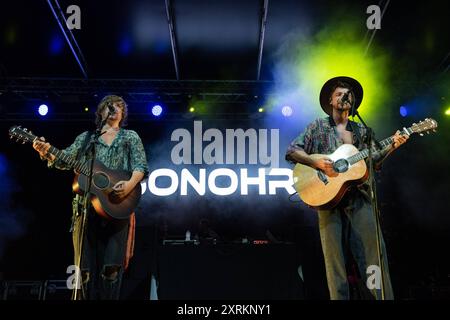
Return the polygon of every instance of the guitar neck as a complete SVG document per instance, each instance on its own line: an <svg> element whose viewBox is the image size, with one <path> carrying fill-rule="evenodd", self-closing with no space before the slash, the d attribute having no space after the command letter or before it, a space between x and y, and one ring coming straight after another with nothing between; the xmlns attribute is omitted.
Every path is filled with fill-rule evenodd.
<svg viewBox="0 0 450 320"><path fill-rule="evenodd" d="M351 165L364 159L368 157L369 155L369 149L367 148L348 158L347 159ZM393 143L394 139L392 138L395 136L391 136L379 142L380 145L382 150L384 149ZM400 134L405 135L410 135L414 132L413 131L410 126L410 128L404 128L401 132ZM372 148L372 152L377 152L373 150Z"/></svg>
<svg viewBox="0 0 450 320"><path fill-rule="evenodd" d="M72 156L67 154L51 145L48 152L56 157L56 160L60 160L69 165L70 167L83 174L88 175L88 170L87 165L82 163Z"/></svg>

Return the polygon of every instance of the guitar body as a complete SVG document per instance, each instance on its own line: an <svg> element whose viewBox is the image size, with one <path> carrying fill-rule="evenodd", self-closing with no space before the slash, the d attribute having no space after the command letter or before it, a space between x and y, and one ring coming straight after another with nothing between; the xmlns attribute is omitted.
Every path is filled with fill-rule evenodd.
<svg viewBox="0 0 450 320"><path fill-rule="evenodd" d="M321 171L302 164L296 164L293 173L294 187L298 193L303 202L312 207L318 209L330 209L336 206L340 201L350 186L354 184L360 184L367 180L368 176L367 166L364 160L360 160L354 164L349 166L345 172L337 173L332 177L326 175ZM325 157L330 158L333 162L347 158L360 152L356 147L350 144L345 144L338 148L335 152L329 155L316 154L310 155L314 160Z"/></svg>
<svg viewBox="0 0 450 320"><path fill-rule="evenodd" d="M121 219L127 219L137 206L141 196L141 186L139 182L134 189L123 199L118 198L113 191L113 186L118 182L124 180L129 180L131 176L130 172L122 170L111 170L98 160L94 160L93 177L91 187L91 202L96 212L100 215L106 218ZM74 192L81 194L88 188L88 177L83 174L76 173L73 185L72 187Z"/></svg>

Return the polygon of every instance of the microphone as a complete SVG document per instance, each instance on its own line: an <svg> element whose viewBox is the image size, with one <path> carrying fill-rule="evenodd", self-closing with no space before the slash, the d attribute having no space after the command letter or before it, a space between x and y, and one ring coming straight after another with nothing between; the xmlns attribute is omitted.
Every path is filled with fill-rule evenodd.
<svg viewBox="0 0 450 320"><path fill-rule="evenodd" d="M350 103L349 98L349 93L351 92L346 92L343 96L341 100L342 104L344 104L346 102Z"/></svg>
<svg viewBox="0 0 450 320"><path fill-rule="evenodd" d="M108 107L107 105L110 114L115 114L116 112L116 110L112 104L108 104Z"/></svg>

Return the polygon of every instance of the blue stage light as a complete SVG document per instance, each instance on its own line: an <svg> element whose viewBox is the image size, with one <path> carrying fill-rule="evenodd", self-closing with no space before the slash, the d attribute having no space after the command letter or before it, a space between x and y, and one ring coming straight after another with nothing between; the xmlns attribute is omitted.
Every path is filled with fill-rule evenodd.
<svg viewBox="0 0 450 320"><path fill-rule="evenodd" d="M49 110L47 105L43 104L41 104L38 109L38 111L39 115L44 116L46 116Z"/></svg>
<svg viewBox="0 0 450 320"><path fill-rule="evenodd" d="M283 116L288 117L290 117L293 113L293 111L291 107L289 106L285 106L282 108L282 112Z"/></svg>
<svg viewBox="0 0 450 320"><path fill-rule="evenodd" d="M399 110L400 111L400 115L403 117L406 117L408 113L408 109L404 106L401 106Z"/></svg>
<svg viewBox="0 0 450 320"><path fill-rule="evenodd" d="M7 161L6 157L2 154L0 154L0 175L2 175L2 177L5 173L6 175L7 169Z"/></svg>
<svg viewBox="0 0 450 320"><path fill-rule="evenodd" d="M163 110L161 106L159 105L155 105L153 106L151 111L153 115L158 117L159 116L161 115Z"/></svg>
<svg viewBox="0 0 450 320"><path fill-rule="evenodd" d="M132 49L132 42L129 36L123 36L120 40L119 48L119 52L122 56L126 56L130 54Z"/></svg>
<svg viewBox="0 0 450 320"><path fill-rule="evenodd" d="M53 36L50 42L49 50L51 55L58 55L62 53L64 48L64 41L63 37L58 34L57 34Z"/></svg>

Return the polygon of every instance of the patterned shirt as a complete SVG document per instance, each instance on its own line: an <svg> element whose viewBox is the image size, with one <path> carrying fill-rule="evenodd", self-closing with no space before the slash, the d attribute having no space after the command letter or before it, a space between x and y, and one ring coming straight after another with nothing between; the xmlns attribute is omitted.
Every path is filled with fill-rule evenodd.
<svg viewBox="0 0 450 320"><path fill-rule="evenodd" d="M125 170L130 172L135 171L139 171L144 173L145 178L148 174L148 166L145 151L141 139L135 131L121 128L110 145L106 144L101 136L96 145L96 159L102 162L107 167L114 170L120 169ZM86 131L77 136L74 142L67 148L61 151L75 158L84 146L88 132ZM73 169L61 160L57 160L53 162L49 161L49 166L64 170ZM85 155L83 154L80 158L81 161L85 161Z"/></svg>
<svg viewBox="0 0 450 320"><path fill-rule="evenodd" d="M309 124L303 133L302 133L291 142L286 153L286 160L291 163L296 163L292 157L292 153L298 150L303 151L308 154L331 154L340 146L344 144L344 141L340 138L334 121L332 117L328 117L324 118L319 118ZM353 131L353 127L359 130L360 136L363 142L367 140L367 130L362 124L348 120L346 130L352 132L352 136L354 144L359 150L367 149L367 144L359 141L357 134ZM373 157L376 169L379 169L380 165L387 153L388 147L382 150L378 149L374 140L372 140Z"/></svg>

